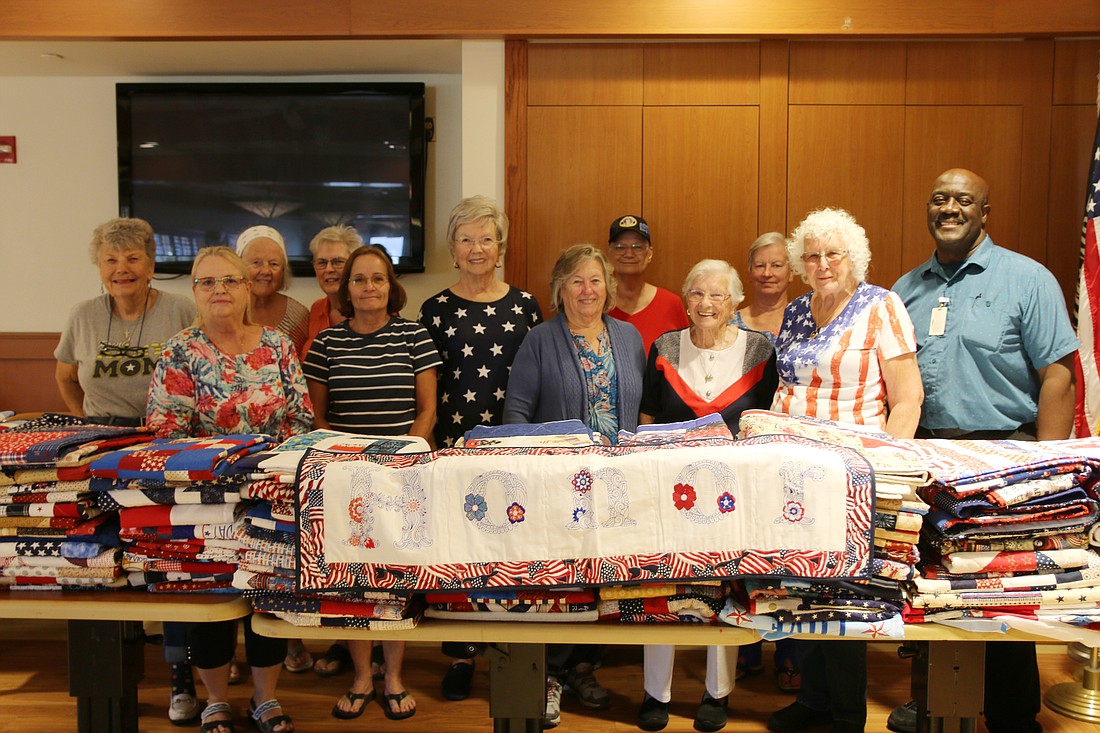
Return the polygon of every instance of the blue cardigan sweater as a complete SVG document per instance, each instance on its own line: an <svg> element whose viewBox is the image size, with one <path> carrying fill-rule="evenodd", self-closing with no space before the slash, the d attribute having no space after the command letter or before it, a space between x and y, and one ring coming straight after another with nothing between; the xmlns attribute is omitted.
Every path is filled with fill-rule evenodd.
<svg viewBox="0 0 1100 733"><path fill-rule="evenodd" d="M538 423L567 419L578 419L588 425L588 404L583 371L564 317L560 316L538 325L527 334L513 362L508 382L503 418L504 423ZM603 321L609 335L618 379L618 416L620 429L633 431L637 429L645 360L641 336L634 326L605 315Z"/></svg>

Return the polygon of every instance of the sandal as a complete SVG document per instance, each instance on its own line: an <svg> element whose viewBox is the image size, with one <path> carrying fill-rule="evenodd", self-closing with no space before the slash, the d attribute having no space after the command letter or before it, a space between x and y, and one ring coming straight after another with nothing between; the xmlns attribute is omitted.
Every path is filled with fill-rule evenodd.
<svg viewBox="0 0 1100 733"><path fill-rule="evenodd" d="M384 701L384 712L387 718L391 720L401 720L409 718L416 714L416 707L409 710L395 712L390 708L390 703L395 703L400 709L400 704L402 700L409 696L408 690L402 690L401 692L393 694L387 693L383 695Z"/></svg>
<svg viewBox="0 0 1100 733"><path fill-rule="evenodd" d="M314 662L312 656L299 640L290 642L287 654L284 660L284 666L289 673L300 673L312 669Z"/></svg>
<svg viewBox="0 0 1100 733"><path fill-rule="evenodd" d="M202 733L213 733L221 729L230 733L235 733L234 723L232 719L222 720L208 720L209 717L220 714L227 714L232 715L232 710L228 702L216 702L208 704L201 714L201 727L200 729Z"/></svg>
<svg viewBox="0 0 1100 733"><path fill-rule="evenodd" d="M368 704L372 702L376 696L374 689L367 693L356 693L349 690L342 697L347 699L352 707L352 710L344 710L340 708L338 704L333 707L332 712L332 716L339 719L349 720L357 718L362 715ZM362 700L362 705L355 709L355 703Z"/></svg>
<svg viewBox="0 0 1100 733"><path fill-rule="evenodd" d="M277 699L272 698L256 706L250 697L249 704L249 715L256 727L263 733L292 733L294 729L293 721L287 714L279 715L263 720L262 716L281 706ZM277 727L286 724L290 726L283 731L275 731Z"/></svg>
<svg viewBox="0 0 1100 733"><path fill-rule="evenodd" d="M784 666L776 670L775 674L777 687L781 692L788 693L799 693L801 686L801 677L799 668L791 666Z"/></svg>
<svg viewBox="0 0 1100 733"><path fill-rule="evenodd" d="M314 672L319 676L323 678L328 678L337 675L352 663L350 653L346 646L334 643L328 649L323 656L314 663ZM326 669L316 666L321 663L328 665Z"/></svg>
<svg viewBox="0 0 1100 733"><path fill-rule="evenodd" d="M385 663L383 647L379 644L372 648L371 655L371 676L374 681L379 681L384 679L385 675Z"/></svg>

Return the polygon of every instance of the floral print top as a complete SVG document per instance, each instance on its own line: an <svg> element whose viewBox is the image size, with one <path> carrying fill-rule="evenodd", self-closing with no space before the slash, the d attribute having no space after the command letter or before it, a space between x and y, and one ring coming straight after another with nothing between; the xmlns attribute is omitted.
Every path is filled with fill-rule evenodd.
<svg viewBox="0 0 1100 733"><path fill-rule="evenodd" d="M605 329L598 336L596 350L592 349L588 341L581 335L573 333L573 340L584 375L588 404L588 427L606 437L613 444L617 443L619 421L617 412L618 398L618 386L614 358L608 333Z"/></svg>
<svg viewBox="0 0 1100 733"><path fill-rule="evenodd" d="M167 342L152 379L147 404L147 425L160 437L202 437L239 433L264 433L281 441L312 429L314 416L306 385L293 343L284 335L268 328L263 329L259 345L247 354L228 355L218 349L201 328L192 327L182 331Z"/></svg>

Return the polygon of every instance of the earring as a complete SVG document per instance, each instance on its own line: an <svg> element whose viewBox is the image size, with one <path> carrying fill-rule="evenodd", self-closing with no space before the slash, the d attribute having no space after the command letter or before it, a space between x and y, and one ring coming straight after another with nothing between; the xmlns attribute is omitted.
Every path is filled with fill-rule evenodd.
<svg viewBox="0 0 1100 733"><path fill-rule="evenodd" d="M502 262L498 259L495 265L495 268L498 269L502 268Z"/></svg>
<svg viewBox="0 0 1100 733"><path fill-rule="evenodd" d="M457 263L457 261L453 261L453 269L459 269L459 267Z"/></svg>

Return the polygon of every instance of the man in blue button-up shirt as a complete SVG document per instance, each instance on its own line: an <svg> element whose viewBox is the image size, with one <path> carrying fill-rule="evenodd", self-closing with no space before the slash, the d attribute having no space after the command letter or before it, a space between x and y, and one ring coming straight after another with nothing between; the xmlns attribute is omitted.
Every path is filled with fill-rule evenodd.
<svg viewBox="0 0 1100 733"><path fill-rule="evenodd" d="M984 229L989 210L987 182L967 169L950 169L935 181L927 207L927 223L937 249L929 260L903 276L892 288L903 300L916 329L918 358L925 394L917 437L1043 440L1070 438L1074 411L1073 356L1079 347L1058 284L1049 271L1034 260L995 245ZM1033 733L1042 729L1035 719L1040 707L1039 679L1033 643L998 642L987 644L984 717L991 733ZM892 713L888 728L901 731L916 730L915 708L911 704Z"/></svg>

